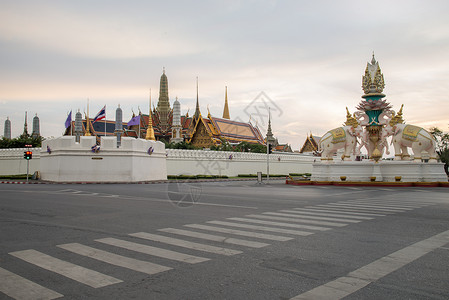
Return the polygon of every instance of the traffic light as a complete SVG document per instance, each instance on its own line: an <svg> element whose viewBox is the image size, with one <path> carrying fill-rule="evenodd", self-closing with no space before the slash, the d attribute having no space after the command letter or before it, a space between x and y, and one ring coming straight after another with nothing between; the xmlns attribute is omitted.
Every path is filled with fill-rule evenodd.
<svg viewBox="0 0 449 300"><path fill-rule="evenodd" d="M24 153L24 157L27 161L28 160L32 159L32 151L25 151Z"/></svg>
<svg viewBox="0 0 449 300"><path fill-rule="evenodd" d="M272 144L268 144L268 153L271 154L272 152Z"/></svg>

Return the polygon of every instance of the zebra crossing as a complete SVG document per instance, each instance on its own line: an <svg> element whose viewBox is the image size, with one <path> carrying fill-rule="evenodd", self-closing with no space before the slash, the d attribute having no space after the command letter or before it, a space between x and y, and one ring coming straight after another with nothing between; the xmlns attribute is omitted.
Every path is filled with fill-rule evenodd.
<svg viewBox="0 0 449 300"><path fill-rule="evenodd" d="M77 257L85 257L117 267L149 275L172 271L177 268L182 268L182 264L193 264L204 263L221 256L226 257L241 254L252 249L259 249L269 246L273 243L284 242L300 237L310 236L317 233L360 223L432 205L431 201L364 199L341 201L280 210L207 221L201 224L186 224L179 228L159 228L156 233L144 232L129 233L127 237L121 238L107 237L93 240L91 246L74 242L54 246L68 253L64 255L74 255L69 261L32 249L10 252L11 259L17 259L37 268L52 272L79 283L95 289L122 283L119 271L114 274L105 274L100 270L93 270L76 264ZM55 299L63 297L62 291L55 291L27 279L27 274L16 274L0 266L0 296L4 294L14 299ZM131 257L133 252L140 253L139 259ZM113 251L103 250L105 246ZM116 254L123 252L127 255Z"/></svg>

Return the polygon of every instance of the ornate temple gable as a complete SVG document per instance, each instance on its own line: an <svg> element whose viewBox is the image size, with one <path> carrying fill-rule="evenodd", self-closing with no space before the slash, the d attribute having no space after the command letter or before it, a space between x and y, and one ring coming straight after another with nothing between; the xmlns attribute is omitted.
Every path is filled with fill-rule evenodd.
<svg viewBox="0 0 449 300"><path fill-rule="evenodd" d="M196 147L203 148L209 148L213 145L215 145L214 140L209 128L204 120L200 114L199 118L191 135L191 137L189 141L190 144Z"/></svg>
<svg viewBox="0 0 449 300"><path fill-rule="evenodd" d="M313 136L311 133L310 136L307 136L306 140L300 150L300 153L311 152L317 151L318 149L318 143L320 139L321 138L317 136Z"/></svg>

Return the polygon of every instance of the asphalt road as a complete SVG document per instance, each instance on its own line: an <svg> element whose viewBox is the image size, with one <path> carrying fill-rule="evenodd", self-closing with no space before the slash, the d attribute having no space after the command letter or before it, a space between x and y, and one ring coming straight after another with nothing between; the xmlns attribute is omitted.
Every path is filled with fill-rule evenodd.
<svg viewBox="0 0 449 300"><path fill-rule="evenodd" d="M449 299L449 188L405 188L309 186L287 186L281 181L273 181L268 185L259 185L253 181L235 182L182 183L130 185L0 185L0 299L179 299Z"/></svg>

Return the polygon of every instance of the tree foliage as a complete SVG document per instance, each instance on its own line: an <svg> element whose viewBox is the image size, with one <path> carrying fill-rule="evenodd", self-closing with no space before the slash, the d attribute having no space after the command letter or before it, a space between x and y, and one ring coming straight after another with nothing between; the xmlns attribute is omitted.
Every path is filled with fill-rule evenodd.
<svg viewBox="0 0 449 300"><path fill-rule="evenodd" d="M172 143L170 143L164 141L166 149L188 149L193 150L198 149L198 148L184 141L176 143L170 142Z"/></svg>
<svg viewBox="0 0 449 300"><path fill-rule="evenodd" d="M32 145L32 147L41 147L42 145L43 137L40 136L36 138L31 137L30 135L26 135L22 134L22 135L16 138L10 139L8 139L4 137L0 140L0 148L24 148L26 144L27 145Z"/></svg>

